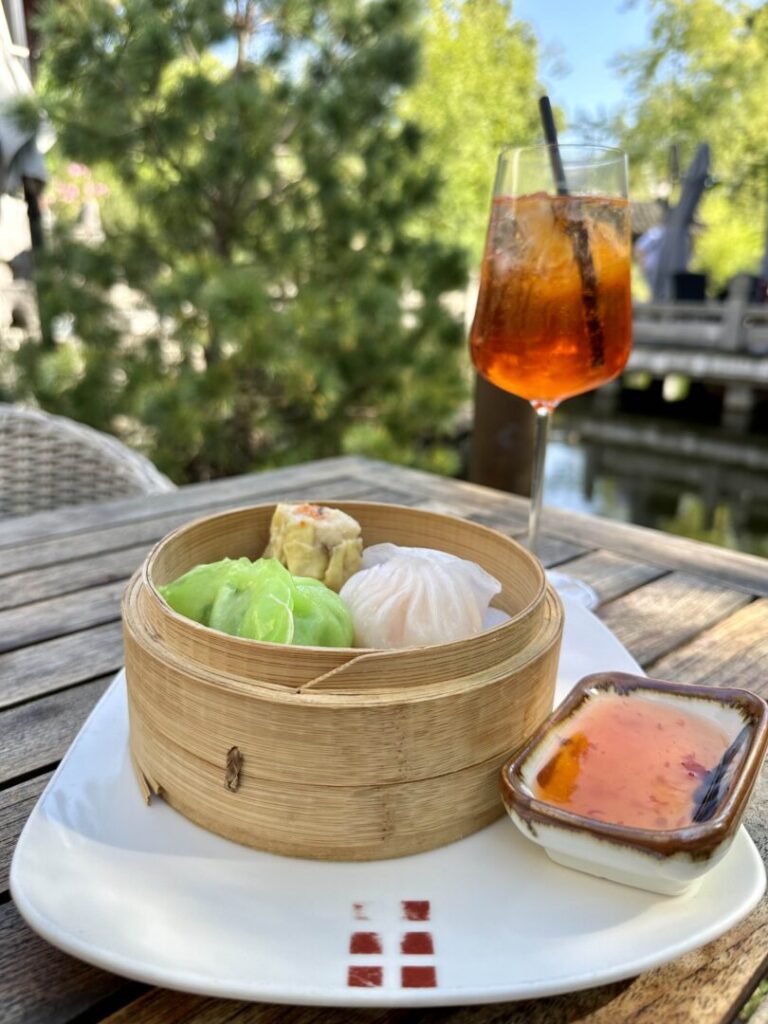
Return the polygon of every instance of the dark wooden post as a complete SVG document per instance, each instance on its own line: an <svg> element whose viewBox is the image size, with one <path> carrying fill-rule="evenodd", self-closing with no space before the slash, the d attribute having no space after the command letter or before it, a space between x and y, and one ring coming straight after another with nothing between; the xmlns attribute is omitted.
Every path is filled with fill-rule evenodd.
<svg viewBox="0 0 768 1024"><path fill-rule="evenodd" d="M475 391L475 410L469 462L469 479L473 482L524 495L530 496L534 427L534 413L528 402L499 389L477 375Z"/></svg>

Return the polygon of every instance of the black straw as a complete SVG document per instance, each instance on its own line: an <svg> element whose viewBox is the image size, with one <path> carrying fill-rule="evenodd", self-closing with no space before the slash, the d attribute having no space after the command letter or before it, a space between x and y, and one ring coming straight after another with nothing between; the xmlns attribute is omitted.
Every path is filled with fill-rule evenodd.
<svg viewBox="0 0 768 1024"><path fill-rule="evenodd" d="M582 283L582 301L590 344L592 367L597 368L605 364L605 351L603 329L599 315L597 298L598 284L586 223L577 213L577 206L565 222L565 231L571 240ZM558 196L569 196L569 192L557 137L557 132L549 97L545 95L539 99L540 115L550 158L550 162Z"/></svg>
<svg viewBox="0 0 768 1024"><path fill-rule="evenodd" d="M558 195L569 195L563 164L558 143L557 132L549 96L545 95L539 99L539 110L545 138L549 148L550 161Z"/></svg>

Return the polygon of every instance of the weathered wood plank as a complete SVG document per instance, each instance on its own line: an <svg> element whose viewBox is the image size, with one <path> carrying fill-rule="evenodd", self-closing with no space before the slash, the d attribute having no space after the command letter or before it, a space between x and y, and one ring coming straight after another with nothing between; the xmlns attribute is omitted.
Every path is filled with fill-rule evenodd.
<svg viewBox="0 0 768 1024"><path fill-rule="evenodd" d="M441 1011L429 1011L423 1016L412 1011L379 1009L361 1010L282 1006L213 999L161 990L154 990L105 1019L102 1024L167 1024L393 1024L398 1021L413 1023L417 1020L436 1020L444 1018L432 1015Z"/></svg>
<svg viewBox="0 0 768 1024"><path fill-rule="evenodd" d="M60 760L95 704L112 680L110 675L5 711L0 716L0 783L49 767Z"/></svg>
<svg viewBox="0 0 768 1024"><path fill-rule="evenodd" d="M438 476L409 468L370 460L363 460L356 470L356 478L368 480L372 484L384 485L412 495L412 504L425 509L471 518L516 536L524 532L528 523L529 501L519 496L498 491L479 485Z"/></svg>
<svg viewBox="0 0 768 1024"><path fill-rule="evenodd" d="M89 1009L106 997L125 989L127 998L136 989L133 984L70 957L51 946L29 929L11 902L0 907L0 1016L4 1024L67 1024L77 1015Z"/></svg>
<svg viewBox="0 0 768 1024"><path fill-rule="evenodd" d="M8 889L8 878L13 851L24 824L43 790L52 776L52 771L7 789L0 791L0 894Z"/></svg>
<svg viewBox="0 0 768 1024"><path fill-rule="evenodd" d="M0 655L0 708L65 688L81 681L119 670L123 661L121 622L116 621L80 632L47 641Z"/></svg>
<svg viewBox="0 0 768 1024"><path fill-rule="evenodd" d="M657 565L667 570L676 570L689 572L720 585L742 590L747 593L768 596L768 578L765 571L765 559L628 524L601 518L584 516L555 509L545 510L542 527L545 533L562 536L587 547L609 549L632 560Z"/></svg>
<svg viewBox="0 0 768 1024"><path fill-rule="evenodd" d="M638 588L664 575L666 571L659 567L634 561L608 551L599 550L574 559L560 567L563 572L590 585L596 592L601 603L613 600Z"/></svg>
<svg viewBox="0 0 768 1024"><path fill-rule="evenodd" d="M142 545L109 552L70 562L64 562L41 569L16 573L0 579L0 609L7 609L105 584L127 580L142 563L151 546Z"/></svg>
<svg viewBox="0 0 768 1024"><path fill-rule="evenodd" d="M587 553L587 548L564 539L544 534L538 538L536 554L546 568L553 568ZM523 540L519 536L517 540Z"/></svg>
<svg viewBox="0 0 768 1024"><path fill-rule="evenodd" d="M448 502L431 498L419 499L415 493L411 502L414 507L446 515L460 515L471 521L494 529L523 543L525 538L525 520L517 515L510 517L503 514L498 511L478 510L462 502ZM588 549L565 539L546 535L540 537L537 555L546 567L551 567L585 554Z"/></svg>
<svg viewBox="0 0 768 1024"><path fill-rule="evenodd" d="M598 613L602 619L640 663L645 666L689 641L699 633L741 608L751 600L749 595L679 572L674 572L602 606Z"/></svg>
<svg viewBox="0 0 768 1024"><path fill-rule="evenodd" d="M208 999L183 995L165 990L156 990L103 1021L103 1024L132 1024L140 1019L143 1024L259 1024L568 1024L582 1019L582 1014L593 1006L594 992L604 997L602 988L575 994L571 997L542 1000L538 1002L506 1003L464 1008L394 1009L359 1010L270 1005ZM611 986L610 992L618 991L622 985Z"/></svg>
<svg viewBox="0 0 768 1024"><path fill-rule="evenodd" d="M26 518L35 522L24 522L27 532L37 524L41 532L39 537L2 550L0 562L0 577L25 570L30 570L142 544L149 546L174 529L196 518L227 509L276 500L297 500L308 496L332 499L364 500L373 487L368 481L356 481L353 477L343 476L329 481L324 479L314 484L311 478L292 486L276 485L265 487L263 478L259 478L261 486L232 497L223 484L221 491L208 490L206 504L189 505L169 513L163 511L163 504L145 503L143 519L115 523L105 512L104 526L90 516L91 528L87 532L49 538L46 532L49 514Z"/></svg>
<svg viewBox="0 0 768 1024"><path fill-rule="evenodd" d="M448 489L442 488L440 495L436 496L425 489L423 479L413 480L411 487L411 504L417 508L441 514L463 517L501 532L508 536L521 537L525 531L527 520L524 506L508 508L503 505L495 508L477 502L460 493L452 498ZM406 483L399 475L398 483L401 489L405 489Z"/></svg>
<svg viewBox="0 0 768 1024"><path fill-rule="evenodd" d="M663 568L687 571L727 586L768 597L768 575L762 558L620 522L545 506L542 519L543 532L592 549L608 549L636 561L657 565ZM528 500L477 485L436 476L407 468L362 459L355 476L379 481L402 490L419 491L425 497L451 505L456 513L467 515L474 512L505 516L509 522L514 516L523 524L527 518Z"/></svg>
<svg viewBox="0 0 768 1024"><path fill-rule="evenodd" d="M662 658L649 667L649 671L663 678L712 685L745 687L768 696L768 600L762 599L750 604L711 628L699 634L692 642Z"/></svg>
<svg viewBox="0 0 768 1024"><path fill-rule="evenodd" d="M16 608L0 611L0 652L8 651L113 621L120 617L120 600L125 587L125 580L41 601L26 603Z"/></svg>
<svg viewBox="0 0 768 1024"><path fill-rule="evenodd" d="M279 494L282 488L311 486L318 493L323 484L342 477L357 478L358 467L366 461L356 456L344 456L215 481L190 485L175 491L151 496L151 500L144 496L107 502L82 505L69 510L55 510L30 516L18 517L0 522L0 547L17 545L27 540L33 541L42 536L50 538L70 536L87 532L95 526L100 529L109 525L140 521L164 513L190 511L189 518L195 518L197 509L213 504L225 508L227 503L258 501L263 494Z"/></svg>
<svg viewBox="0 0 768 1024"><path fill-rule="evenodd" d="M758 980L764 967L766 945L768 941L768 914L763 906L738 927L717 941L658 970L641 976L609 1005L581 1018L585 1024L614 1024L617 1020L627 1024L718 1024L733 1019L732 1015L743 1003Z"/></svg>

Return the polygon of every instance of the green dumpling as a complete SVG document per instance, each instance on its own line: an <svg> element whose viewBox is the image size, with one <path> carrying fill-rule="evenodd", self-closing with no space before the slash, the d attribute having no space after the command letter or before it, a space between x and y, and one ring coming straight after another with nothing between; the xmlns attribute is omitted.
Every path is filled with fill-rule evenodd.
<svg viewBox="0 0 768 1024"><path fill-rule="evenodd" d="M222 584L211 609L208 625L223 632L246 638L277 643L292 643L294 634L294 624L293 607L296 590L290 573L276 559L261 559L253 563L248 563L248 572L227 577Z"/></svg>
<svg viewBox="0 0 768 1024"><path fill-rule="evenodd" d="M158 587L160 594L175 611L184 616L202 624L208 625L212 607L221 587L229 578L238 579L247 574L253 564L244 557L236 560L226 558L218 562L198 565L167 585Z"/></svg>
<svg viewBox="0 0 768 1024"><path fill-rule="evenodd" d="M277 559L263 558L253 562L245 557L236 560L228 559L194 568L168 585L159 588L161 594L175 611L207 626L237 636L261 641L317 646L351 646L353 635L351 616L342 600L321 582L313 579L294 577Z"/></svg>
<svg viewBox="0 0 768 1024"><path fill-rule="evenodd" d="M311 646L352 647L354 631L350 612L341 598L333 591L320 581L312 578L295 576L293 580L296 588L296 596L294 604L294 644Z"/></svg>

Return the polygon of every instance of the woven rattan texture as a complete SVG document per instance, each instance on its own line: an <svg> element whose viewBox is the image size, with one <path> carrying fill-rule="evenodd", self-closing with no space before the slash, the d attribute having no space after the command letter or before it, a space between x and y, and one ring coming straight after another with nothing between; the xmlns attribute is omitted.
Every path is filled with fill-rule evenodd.
<svg viewBox="0 0 768 1024"><path fill-rule="evenodd" d="M54 508L171 490L175 487L151 462L112 437L70 420L27 409L0 403L0 519Z"/></svg>

